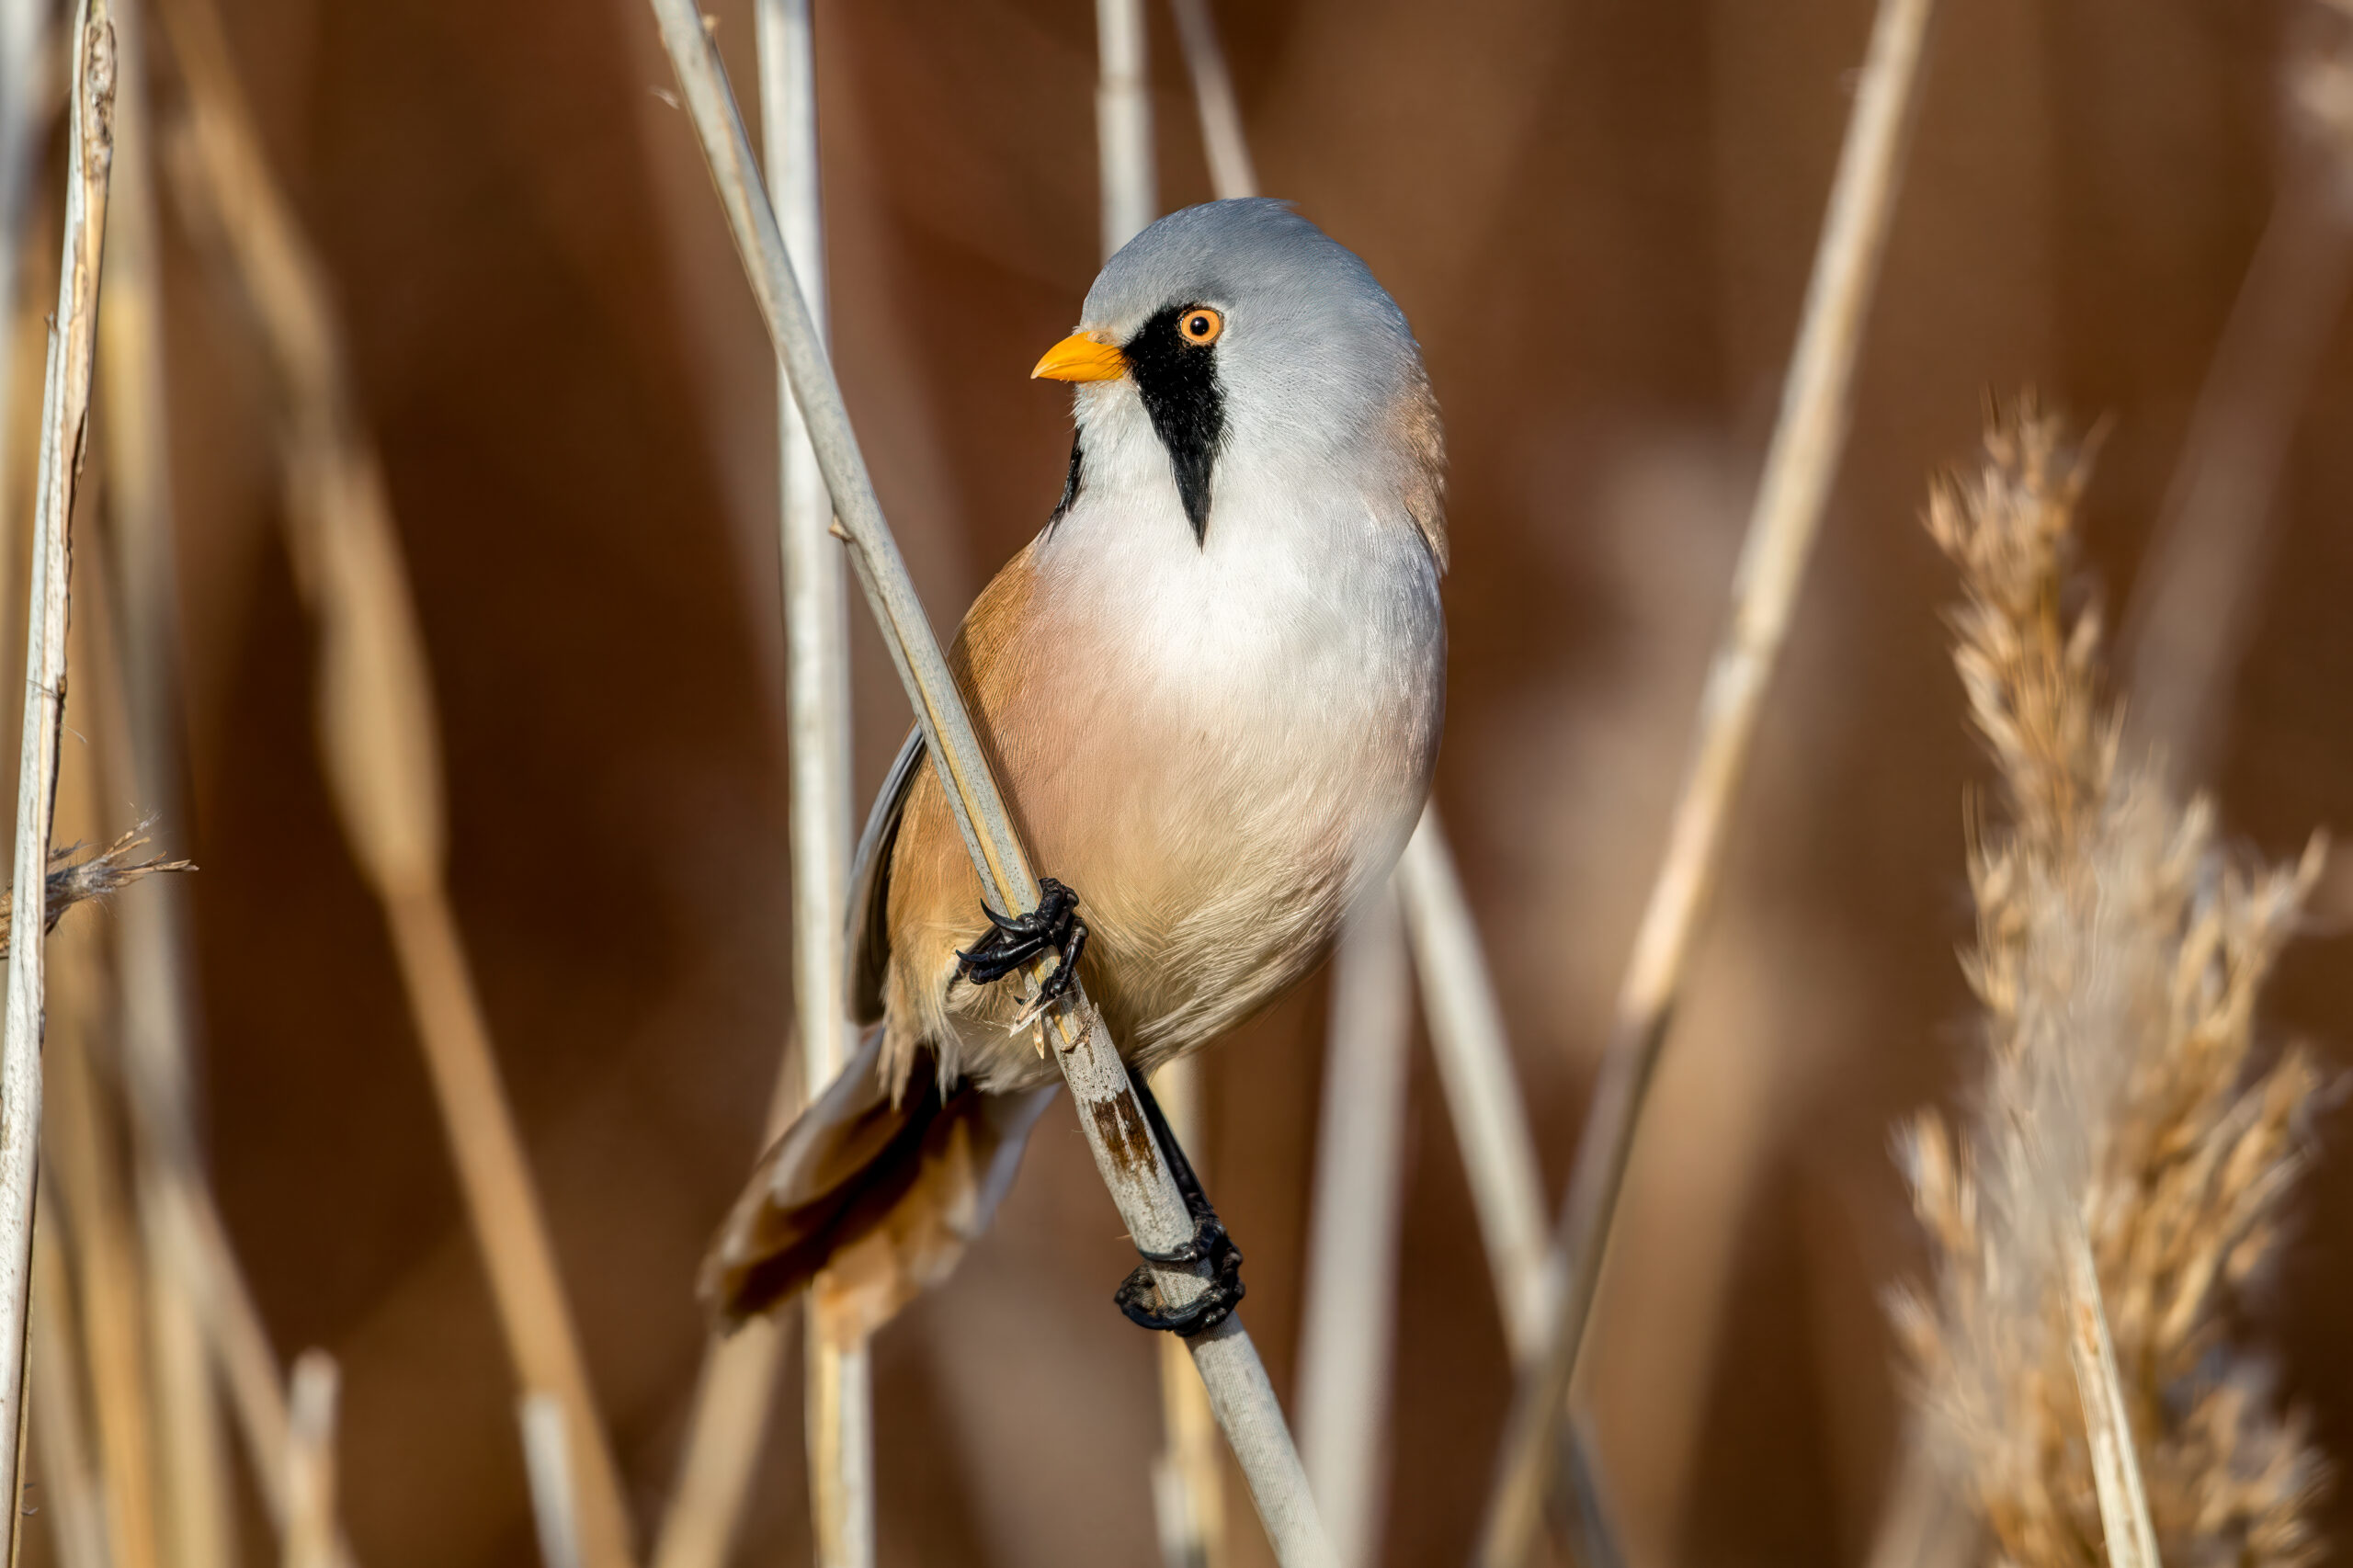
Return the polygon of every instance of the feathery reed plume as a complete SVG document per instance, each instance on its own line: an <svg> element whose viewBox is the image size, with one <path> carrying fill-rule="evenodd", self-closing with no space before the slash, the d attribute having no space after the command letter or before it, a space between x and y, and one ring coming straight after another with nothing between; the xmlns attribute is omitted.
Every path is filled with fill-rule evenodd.
<svg viewBox="0 0 2353 1568"><path fill-rule="evenodd" d="M104 849L95 850L80 843L51 848L42 900L44 932L53 932L66 911L78 903L105 900L127 885L151 874L194 869L193 861L157 856L136 861L131 856L153 841L144 826L125 832ZM8 955L13 934L14 892L0 889L0 958Z"/></svg>
<svg viewBox="0 0 2353 1568"><path fill-rule="evenodd" d="M1478 1551L1483 1568L1520 1568L1533 1544L1549 1488L1564 1495L1575 1485L1568 1402L1641 1113L1717 874L1750 747L1845 443L1852 376L1898 189L1933 0L1881 0L1809 281L1805 309L1733 588L1730 617L1708 676L1688 769L1672 816L1668 840L1616 1003L1606 1051L1557 1226L1554 1314L1543 1352L1519 1376Z"/></svg>
<svg viewBox="0 0 2353 1568"><path fill-rule="evenodd" d="M832 508L787 378L777 375L781 594L786 654L794 1030L782 1054L767 1138L779 1137L799 1107L816 1098L842 1070L849 1052L846 915L852 824L847 588L838 544L831 538ZM675 1495L657 1544L654 1568L721 1568L739 1523L767 1419L787 1334L781 1323L766 1318L743 1324L707 1347ZM874 1552L870 1369L867 1346L836 1344L814 1313L803 1313L804 1425L818 1568L868 1568ZM818 332L824 332L824 277L812 8L808 0L758 0L756 20L767 187Z"/></svg>
<svg viewBox="0 0 2353 1568"><path fill-rule="evenodd" d="M335 1568L337 1560L335 1434L340 1381L338 1365L325 1351L307 1349L297 1358L290 1376L289 1399L290 1438L286 1453L285 1494L289 1502L281 1560L287 1568Z"/></svg>
<svg viewBox="0 0 2353 1568"><path fill-rule="evenodd" d="M590 1568L626 1568L632 1556L631 1527L618 1467L603 1429L530 1168L505 1091L448 888L438 738L426 655L377 456L365 430L324 270L268 170L216 13L207 0L167 0L159 9L188 93L190 133L174 170L189 212L242 290L278 384L290 551L320 640L316 716L327 784L357 867L381 905L482 1259L519 1385L562 1400L569 1422L585 1554Z"/></svg>
<svg viewBox="0 0 2353 1568"><path fill-rule="evenodd" d="M2274 502L2295 432L2353 283L2353 2L2306 0L2293 28L2284 78L2288 129L2277 196L2202 383L2120 640L2121 661L2131 678L2128 728L2134 740L2160 747L2174 787L2195 788L2210 775L2222 740L2227 698L2256 631L2256 607L2281 528Z"/></svg>
<svg viewBox="0 0 2353 1568"><path fill-rule="evenodd" d="M1933 490L1927 527L1961 572L1964 598L1952 617L1955 664L1999 776L1999 821L1972 812L1971 874L1979 938L1963 962L1984 1012L1986 1073L1965 1126L1925 1112L1904 1139L1903 1155L1936 1264L1934 1283L1898 1293L1893 1310L1929 1429L2009 1565L2080 1568L2104 1540L2120 1563L2102 1445L2068 1382L2085 1383L2083 1274L2095 1265L2129 1445L2139 1450L2155 1553L2169 1564L2296 1568L2318 1556L2312 1510L2323 1468L2298 1419L2279 1414L2258 1362L2226 1343L2222 1309L2275 1247L2287 1196L2305 1165L2302 1114L2323 1085L2312 1058L2292 1047L2268 1060L2256 1048L2254 1004L2322 863L2318 839L2296 865L2253 865L2218 846L2210 806L2172 798L2153 763L2120 758L2120 716L2102 696L2102 637L2096 612L2066 608L2074 508L2088 463L2029 402L1991 424L1982 473Z"/></svg>
<svg viewBox="0 0 2353 1568"><path fill-rule="evenodd" d="M21 1478L27 1328L41 1107L41 1037L45 1021L46 877L50 864L59 741L63 722L70 526L86 436L108 183L115 59L108 0L78 0L73 21L68 155L58 299L51 323L42 404L27 630L26 682L12 883L35 917L19 925L8 956L5 1036L0 1038L0 1498L17 1499Z"/></svg>
<svg viewBox="0 0 2353 1568"><path fill-rule="evenodd" d="M1341 1568L1370 1568L1379 1558L1393 1342L1412 1004L1404 936L1395 897L1386 885L1352 915L1333 961L1324 1102L1316 1134L1316 1165L1296 1399L1302 1449Z"/></svg>
<svg viewBox="0 0 2353 1568"><path fill-rule="evenodd" d="M1007 911L1026 914L1039 907L1040 888L885 519L767 195L754 176L749 140L720 59L693 0L650 0L763 320L803 415L851 560L915 709L929 757L983 887ZM1155 1140L1124 1131L1146 1127L1126 1068L1080 982L1040 1018L1090 1152L1131 1236L1146 1254L1166 1252L1193 1234L1195 1227ZM1329 1547L1270 1382L1238 1313L1187 1343L1222 1428L1250 1485L1262 1521L1284 1567L1330 1562ZM1179 1309L1199 1296L1208 1265L1151 1265L1163 1309ZM1025 971L1034 997L1051 964L1041 959Z"/></svg>

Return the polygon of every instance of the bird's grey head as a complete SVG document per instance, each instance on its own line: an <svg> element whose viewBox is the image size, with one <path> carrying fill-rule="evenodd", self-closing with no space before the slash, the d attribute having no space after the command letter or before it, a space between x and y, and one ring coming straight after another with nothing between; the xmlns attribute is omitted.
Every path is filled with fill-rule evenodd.
<svg viewBox="0 0 2353 1568"><path fill-rule="evenodd" d="M1040 360L1035 375L1077 382L1078 428L1064 509L1088 478L1091 460L1112 460L1114 446L1149 458L1140 433L1144 420L1165 454L1166 472L1199 540L1206 545L1222 473L1280 471L1307 484L1373 486L1397 497L1443 561L1442 450L1438 416L1416 345L1403 313L1359 258L1279 200L1254 199L1212 202L1178 210L1147 227L1108 260L1086 297L1080 328Z"/></svg>

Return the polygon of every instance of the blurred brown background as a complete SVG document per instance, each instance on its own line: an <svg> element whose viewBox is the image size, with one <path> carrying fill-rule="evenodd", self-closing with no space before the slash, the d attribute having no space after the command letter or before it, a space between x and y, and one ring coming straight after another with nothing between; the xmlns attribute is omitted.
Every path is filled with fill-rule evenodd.
<svg viewBox="0 0 2353 1568"><path fill-rule="evenodd" d="M669 72L636 0L229 0L222 7L277 167L323 250L345 313L435 667L451 791L455 896L642 1528L667 1492L701 1340L690 1280L757 1141L789 1014L770 361ZM1736 831L1733 868L1644 1133L1586 1372L1601 1457L1634 1567L1860 1562L1902 1421L1880 1293L1919 1253L1889 1149L1890 1127L1966 1082L1961 800L1982 776L1941 651L1946 571L1913 521L1927 474L1969 452L1982 397L2035 382L2081 418L2113 415L2089 508L2089 560L2120 607L2227 307L2270 204L2284 7L2244 0L1959 0L1946 7L1860 375L1854 434ZM1449 728L1438 785L1503 993L1549 1181L1562 1177L1662 825L1788 351L1870 15L1867 0L1312 0L1221 7L1260 179L1364 256L1411 316L1449 421L1455 560ZM210 1159L237 1244L280 1354L323 1346L346 1373L346 1510L363 1561L386 1565L535 1562L510 1378L375 904L350 866L317 769L310 631L293 592L262 368L234 300L167 222L173 449L183 540L195 880ZM942 631L1058 493L1067 403L1022 379L1072 320L1097 263L1092 8L1080 0L820 0L816 11L836 359L888 511ZM1014 1199L955 1280L883 1334L877 1349L881 1562L1029 1566L1152 1561L1153 1349L1108 1294L1133 1258L1065 1111L1045 1122ZM2353 814L2353 354L2341 338L2305 411L2219 783L2228 829L2273 853ZM1459 1562L1473 1531L1506 1393L1506 1361L1462 1176L1425 1057L1416 1062L1387 1562ZM1315 984L1208 1057L1204 1165L1245 1253L1248 1318L1279 1390L1292 1367L1321 1059ZM2353 1171L2331 1141L2302 1203L2304 1228L2246 1329L2328 1448L2353 1454L2353 1356L2342 1326ZM740 1561L806 1560L801 1451L790 1371ZM2272 1000L2335 1060L2353 1034L2345 947L2330 929L2303 944ZM1163 201L1206 199L1199 138L1165 16L1154 13ZM871 787L907 724L880 649L858 619L860 788ZM749 4L718 3L718 32L747 100ZM1237 1483L1242 1562L1262 1553Z"/></svg>

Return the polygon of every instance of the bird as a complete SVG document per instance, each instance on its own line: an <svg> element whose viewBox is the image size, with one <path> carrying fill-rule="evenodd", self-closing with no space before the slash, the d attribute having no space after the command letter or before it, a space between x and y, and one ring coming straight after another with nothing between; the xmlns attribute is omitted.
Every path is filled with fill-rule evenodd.
<svg viewBox="0 0 2353 1568"><path fill-rule="evenodd" d="M1439 586L1448 563L1444 442L1438 406L1407 318L1362 260L1283 201L1244 198L1182 208L1142 230L1101 267L1074 331L1046 352L1031 377L1071 385L1075 430L1061 495L1040 532L995 574L967 612L948 659L1031 863L1053 872L1028 919L990 908L918 733L911 734L880 792L854 857L848 909L850 1006L863 1031L845 1070L764 1154L706 1256L700 1291L718 1321L734 1325L808 1290L827 1338L853 1345L950 1272L1011 1185L1028 1135L1061 1083L1034 1014L1076 976L1099 1009L1136 1083L1254 1016L1319 964L1352 907L1384 883L1425 806L1443 724L1447 634ZM1041 952L1054 967L1029 1006L1002 978Z"/></svg>

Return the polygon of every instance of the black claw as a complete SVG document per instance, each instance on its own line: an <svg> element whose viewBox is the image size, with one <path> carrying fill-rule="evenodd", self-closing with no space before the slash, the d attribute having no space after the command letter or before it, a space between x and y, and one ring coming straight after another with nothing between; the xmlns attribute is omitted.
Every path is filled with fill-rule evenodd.
<svg viewBox="0 0 2353 1568"><path fill-rule="evenodd" d="M977 984L993 983L1016 971L1043 952L1056 951L1063 960L1041 987L1040 1001L1051 1001L1066 993L1075 977L1075 961L1086 940L1086 926L1076 916L1078 896L1054 878L1040 879L1040 903L1029 915L1006 916L983 903L983 912L993 927L972 950L958 950L961 976Z"/></svg>
<svg viewBox="0 0 2353 1568"><path fill-rule="evenodd" d="M1200 1183L1146 1084L1131 1071L1131 1081L1151 1130L1162 1150L1196 1227L1191 1239L1163 1254L1138 1247L1147 1263L1132 1271L1115 1291L1114 1301L1129 1320L1146 1329L1171 1332L1188 1338L1215 1328L1229 1317L1246 1293L1240 1273L1243 1257L1210 1203ZM1160 1299L1150 1264L1189 1266L1207 1261L1212 1269L1201 1294L1184 1307L1167 1310L1152 1304Z"/></svg>

